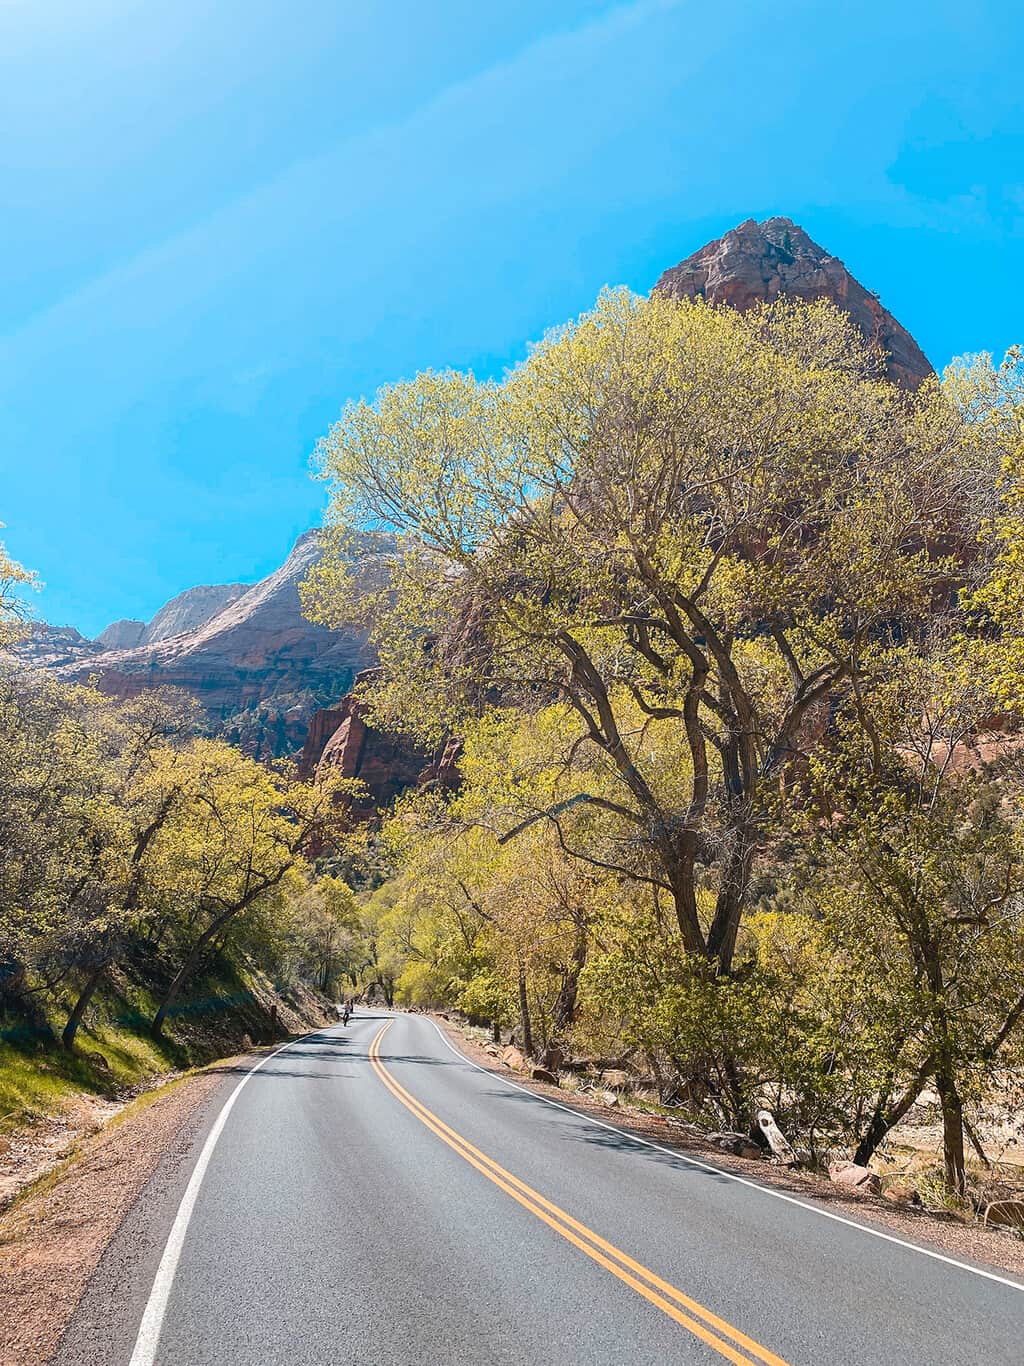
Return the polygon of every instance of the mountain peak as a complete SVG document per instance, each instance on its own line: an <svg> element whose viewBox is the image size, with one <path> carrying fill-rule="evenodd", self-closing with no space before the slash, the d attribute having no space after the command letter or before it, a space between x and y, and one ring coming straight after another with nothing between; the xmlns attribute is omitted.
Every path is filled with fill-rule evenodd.
<svg viewBox="0 0 1024 1366"><path fill-rule="evenodd" d="M787 217L777 216L759 222L749 218L662 274L654 289L675 298L703 297L713 304L726 304L742 311L784 295L811 301L825 297L849 314L864 336L884 355L887 376L902 387L914 389L935 372L911 334L883 307L876 295L862 286L841 261L816 243L802 227Z"/></svg>

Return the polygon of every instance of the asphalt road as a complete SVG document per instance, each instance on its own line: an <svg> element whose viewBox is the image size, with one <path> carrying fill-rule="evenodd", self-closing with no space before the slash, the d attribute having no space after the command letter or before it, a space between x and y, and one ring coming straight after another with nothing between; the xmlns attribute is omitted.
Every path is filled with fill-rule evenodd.
<svg viewBox="0 0 1024 1366"><path fill-rule="evenodd" d="M169 1156L110 1248L72 1324L58 1359L62 1366L286 1366L436 1366L480 1364L626 1366L632 1363L760 1363L771 1366L1023 1366L1024 1291L842 1222L766 1190L652 1147L524 1091L460 1058L424 1017L360 1012L347 1028L330 1028L286 1046L239 1085L232 1079Z"/></svg>

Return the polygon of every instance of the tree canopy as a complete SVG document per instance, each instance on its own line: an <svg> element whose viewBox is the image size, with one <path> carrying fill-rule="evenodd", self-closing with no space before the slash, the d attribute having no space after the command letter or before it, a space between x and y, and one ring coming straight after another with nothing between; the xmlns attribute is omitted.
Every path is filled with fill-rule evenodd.
<svg viewBox="0 0 1024 1366"><path fill-rule="evenodd" d="M877 377L874 355L847 318L830 305L782 301L746 313L614 290L578 321L546 337L502 382L431 372L347 408L318 451L330 495L330 548L305 587L307 608L321 622L369 626L382 667L364 693L378 723L434 741L452 732L464 737L463 792L444 812L408 816L432 846L409 845L386 912L415 970L409 987L514 1002L558 998L606 1000L655 1064L740 1116L762 1082L768 1037L825 1029L839 1057L841 1015L822 1024L812 982L785 981L792 962L845 964L849 1010L874 1013L888 991L916 996L901 1041L878 1018L861 1021L866 1050L842 1075L864 1089L848 1128L863 1152L872 1109L892 1115L899 1090L937 1080L954 1146L960 1085L1017 1026L1015 980L992 967L1017 951L1020 913L1015 767L987 750L985 736L1013 729L1020 706L1021 355L973 359L911 394ZM349 581L343 546L368 529L395 537L389 580L373 590ZM967 906L990 905L991 931L967 932ZM887 881L911 893L886 900L876 882L887 857ZM684 1017L704 1039L671 1036ZM962 1184L962 1161L952 1154L947 1176ZM865 976L885 962L886 988ZM792 1096L795 1064L777 1086Z"/></svg>

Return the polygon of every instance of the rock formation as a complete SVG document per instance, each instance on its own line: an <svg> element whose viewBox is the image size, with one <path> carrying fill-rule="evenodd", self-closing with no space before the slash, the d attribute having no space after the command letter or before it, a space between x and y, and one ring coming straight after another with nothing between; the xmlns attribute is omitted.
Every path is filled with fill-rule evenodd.
<svg viewBox="0 0 1024 1366"><path fill-rule="evenodd" d="M917 388L934 370L914 339L882 305L875 294L865 289L849 272L843 262L816 244L802 228L783 216L759 222L749 219L662 274L654 289L675 298L704 298L713 304L725 304L744 311L759 301L770 301L782 295L811 301L826 297L848 313L866 338L877 348L890 378L905 388Z"/></svg>
<svg viewBox="0 0 1024 1366"><path fill-rule="evenodd" d="M183 633L199 629L248 591L249 585L237 583L224 585L202 585L184 591L168 601L145 627L138 644L154 644Z"/></svg>
<svg viewBox="0 0 1024 1366"><path fill-rule="evenodd" d="M143 642L146 626L144 621L121 619L106 627L95 639L95 644L105 649L120 649L131 648Z"/></svg>
<svg viewBox="0 0 1024 1366"><path fill-rule="evenodd" d="M132 649L140 645L157 643L183 633L197 630L247 591L248 585L236 583L225 585L202 585L184 591L168 601L157 613L149 623L135 620L120 620L113 623L98 635L93 643L101 651Z"/></svg>
<svg viewBox="0 0 1024 1366"><path fill-rule="evenodd" d="M61 678L73 682L95 677L101 690L115 696L129 696L149 687L168 686L184 689L201 701L212 730L263 759L297 753L303 744L312 714L347 693L357 672L372 661L363 632L329 630L306 621L301 614L298 586L320 554L317 531L301 536L283 566L255 586L223 585L189 590L169 602L145 629L154 638L131 647L103 648L106 641L89 642L72 628L39 628L18 652L27 662L52 669ZM358 551L359 564L372 574L379 559L381 544L369 537Z"/></svg>
<svg viewBox="0 0 1024 1366"><path fill-rule="evenodd" d="M452 791L458 784L457 760L461 752L461 741L449 738L433 757L405 736L375 729L367 724L366 711L357 694L348 694L338 706L322 710L312 718L299 763L299 777L308 778L328 772L359 779L367 786L368 798L358 806L358 814L368 815L375 809L389 805L402 792L412 787L440 786ZM356 681L357 686L369 678L365 671Z"/></svg>

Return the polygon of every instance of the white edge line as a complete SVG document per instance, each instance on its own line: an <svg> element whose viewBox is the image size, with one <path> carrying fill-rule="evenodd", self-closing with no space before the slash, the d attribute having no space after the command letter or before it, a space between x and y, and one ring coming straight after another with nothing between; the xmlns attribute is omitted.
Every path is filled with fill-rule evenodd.
<svg viewBox="0 0 1024 1366"><path fill-rule="evenodd" d="M129 1366L154 1366L165 1314L186 1234L205 1174L229 1115L239 1095L252 1076L276 1056L319 1030L315 1030L282 1045L258 1061L238 1083L221 1109L205 1141L175 1216L139 1327Z"/></svg>
<svg viewBox="0 0 1024 1366"><path fill-rule="evenodd" d="M1024 1284L961 1261L817 1206L768 1186L689 1156L677 1149L671 1149L602 1121L514 1082L469 1058L453 1045L435 1021L430 1021L444 1044L460 1060L498 1082L584 1121L588 1124L614 1133L649 1148L670 1156L698 1169L709 1172L880 1239L1023 1293ZM143 1366L133 1361L132 1366Z"/></svg>

